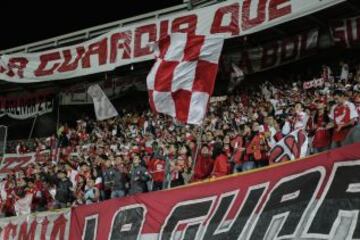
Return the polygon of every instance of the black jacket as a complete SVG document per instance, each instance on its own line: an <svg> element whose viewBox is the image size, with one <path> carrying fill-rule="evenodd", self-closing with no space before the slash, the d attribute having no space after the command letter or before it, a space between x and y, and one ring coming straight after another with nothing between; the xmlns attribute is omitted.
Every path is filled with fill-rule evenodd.
<svg viewBox="0 0 360 240"><path fill-rule="evenodd" d="M105 170L103 173L103 175L104 185L106 189L111 189L112 191L123 190L124 192L125 188L125 182L126 180L124 174L119 171L119 170L113 167L109 167L111 168Z"/></svg>
<svg viewBox="0 0 360 240"><path fill-rule="evenodd" d="M148 190L147 187L147 181L151 180L150 179L150 176L146 168L140 165L136 167L133 167L130 172L130 189L129 193L132 194L140 193L145 192Z"/></svg>
<svg viewBox="0 0 360 240"><path fill-rule="evenodd" d="M66 177L65 181L58 179L56 186L57 186L56 191L55 199L60 202L65 204L68 203L72 202L73 198L73 193L71 189L73 186L72 187L72 182L67 178Z"/></svg>

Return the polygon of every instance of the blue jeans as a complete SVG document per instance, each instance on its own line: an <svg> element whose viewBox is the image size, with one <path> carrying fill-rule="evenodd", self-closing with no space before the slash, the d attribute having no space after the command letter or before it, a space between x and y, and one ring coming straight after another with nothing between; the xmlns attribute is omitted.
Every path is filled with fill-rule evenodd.
<svg viewBox="0 0 360 240"><path fill-rule="evenodd" d="M234 173L242 172L256 168L255 167L255 163L252 161L248 161L246 162L245 162L241 164L236 164L234 167Z"/></svg>
<svg viewBox="0 0 360 240"><path fill-rule="evenodd" d="M125 192L122 190L113 190L111 193L111 199L116 198L124 197L125 196Z"/></svg>
<svg viewBox="0 0 360 240"><path fill-rule="evenodd" d="M326 147L314 148L313 149L313 153L320 153L328 150L329 148L327 145Z"/></svg>

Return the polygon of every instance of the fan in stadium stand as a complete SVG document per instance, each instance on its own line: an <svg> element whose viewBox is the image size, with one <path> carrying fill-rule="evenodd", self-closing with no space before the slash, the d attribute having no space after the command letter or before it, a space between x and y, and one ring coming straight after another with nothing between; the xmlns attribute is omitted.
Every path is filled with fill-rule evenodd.
<svg viewBox="0 0 360 240"><path fill-rule="evenodd" d="M2 5L2 36L0 56L0 240L25 239L57 240L100 239L250 239L360 239L360 33L360 2L353 0L304 1L300 0L174 0L172 1L132 2L113 9L105 3L98 3L85 11L77 11L72 4L58 4L51 9L21 6L27 11L15 15L22 18L21 24L16 24L13 11L21 5Z"/></svg>

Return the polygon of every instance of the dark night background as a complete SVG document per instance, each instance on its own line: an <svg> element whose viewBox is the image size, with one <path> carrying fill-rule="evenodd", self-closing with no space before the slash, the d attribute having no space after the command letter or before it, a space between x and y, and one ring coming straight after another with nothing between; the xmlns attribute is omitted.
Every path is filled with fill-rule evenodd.
<svg viewBox="0 0 360 240"><path fill-rule="evenodd" d="M0 50L3 50L61 35L118 20L161 9L183 3L183 0L131 0L109 1L81 1L77 3L77 0L45 1L18 1L2 0L0 6Z"/></svg>

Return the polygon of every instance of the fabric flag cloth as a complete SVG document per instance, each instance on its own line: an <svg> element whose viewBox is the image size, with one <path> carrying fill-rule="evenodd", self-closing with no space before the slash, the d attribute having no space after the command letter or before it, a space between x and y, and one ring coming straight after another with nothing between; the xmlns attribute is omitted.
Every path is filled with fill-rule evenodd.
<svg viewBox="0 0 360 240"><path fill-rule="evenodd" d="M14 208L17 216L26 215L30 214L31 212L31 205L33 197L33 194L26 194L25 197L22 198L17 200L14 205Z"/></svg>
<svg viewBox="0 0 360 240"><path fill-rule="evenodd" d="M302 129L297 129L289 134L285 137L280 140L271 150L270 152L269 161L270 164L287 161L289 160L293 160L307 156L309 147L308 149L309 142L308 137L304 133Z"/></svg>
<svg viewBox="0 0 360 240"><path fill-rule="evenodd" d="M108 98L101 88L98 84L94 84L96 85L91 85L88 89L88 93L92 98L94 103L94 107L97 120L100 121L104 120L118 116L118 112L117 111Z"/></svg>
<svg viewBox="0 0 360 240"><path fill-rule="evenodd" d="M147 86L149 94L150 105L153 111L169 115L182 123L195 124L201 124L206 112L209 99L213 92L218 68L218 63L223 44L223 38L218 38L196 35L190 35L183 33L174 33L162 39L154 46L156 61L147 78Z"/></svg>

